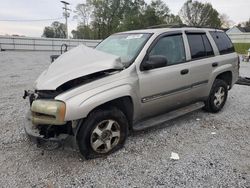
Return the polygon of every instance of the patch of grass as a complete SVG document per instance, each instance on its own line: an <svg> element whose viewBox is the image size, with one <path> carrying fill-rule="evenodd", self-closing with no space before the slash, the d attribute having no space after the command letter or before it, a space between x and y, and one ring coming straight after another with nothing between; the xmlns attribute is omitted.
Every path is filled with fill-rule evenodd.
<svg viewBox="0 0 250 188"><path fill-rule="evenodd" d="M250 47L250 43L234 43L234 46L237 53L242 54L247 54L247 51Z"/></svg>

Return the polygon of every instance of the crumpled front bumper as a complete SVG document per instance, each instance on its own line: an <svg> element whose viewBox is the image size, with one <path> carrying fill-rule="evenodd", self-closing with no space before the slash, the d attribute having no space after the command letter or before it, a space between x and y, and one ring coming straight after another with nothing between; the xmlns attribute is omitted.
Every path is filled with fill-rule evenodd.
<svg viewBox="0 0 250 188"><path fill-rule="evenodd" d="M28 137L32 142L36 143L38 147L42 147L44 149L51 150L56 149L62 146L65 146L65 143L70 139L68 138L73 136L71 136L66 134L62 134L57 137L45 138L43 134L42 136L39 132L40 132L36 125L33 124L31 118L31 113L32 112L28 111L25 118L24 127L25 132Z"/></svg>

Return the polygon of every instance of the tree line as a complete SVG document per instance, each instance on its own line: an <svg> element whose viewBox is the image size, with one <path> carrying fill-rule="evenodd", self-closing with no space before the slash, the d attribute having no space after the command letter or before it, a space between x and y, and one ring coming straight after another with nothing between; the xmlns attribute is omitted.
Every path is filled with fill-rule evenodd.
<svg viewBox="0 0 250 188"><path fill-rule="evenodd" d="M198 1L187 0L183 5L178 15L171 14L169 7L161 0L153 0L148 4L143 0L86 0L85 3L77 5L74 12L75 14L73 18L78 19L78 25L76 29L71 32L74 39L103 39L111 34L128 30L143 29L151 26L164 24L169 25L183 25L205 27L210 27L219 28L223 26L227 27L231 24L228 16L224 14L220 15L216 9L214 9L210 3L202 3ZM52 25L44 28L43 36L53 38L66 38L65 29L65 24L58 22L53 22Z"/></svg>

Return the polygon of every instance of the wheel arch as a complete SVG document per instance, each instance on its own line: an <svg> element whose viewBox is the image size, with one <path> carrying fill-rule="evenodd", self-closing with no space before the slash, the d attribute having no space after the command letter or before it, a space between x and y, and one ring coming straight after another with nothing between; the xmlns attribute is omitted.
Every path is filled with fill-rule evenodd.
<svg viewBox="0 0 250 188"><path fill-rule="evenodd" d="M231 71L227 71L223 72L217 75L215 79L219 79L225 81L229 87L229 90L232 86L232 82L233 76Z"/></svg>
<svg viewBox="0 0 250 188"><path fill-rule="evenodd" d="M95 111L99 110L103 110L108 109L114 107L123 112L128 122L129 127L127 128L130 130L131 130L133 125L134 109L133 101L131 96L123 96L104 103L99 105L94 108L88 113L86 117L83 118L78 121L77 128L75 134L77 138L78 136L78 134L81 127L89 116L89 115Z"/></svg>
<svg viewBox="0 0 250 188"><path fill-rule="evenodd" d="M103 109L101 110L107 109L113 107L117 108L118 109L124 113L124 114L127 119L129 126L129 128L131 128L133 123L134 110L134 106L133 101L131 96L123 96L104 103L96 107L90 111L88 115L94 111L96 110Z"/></svg>

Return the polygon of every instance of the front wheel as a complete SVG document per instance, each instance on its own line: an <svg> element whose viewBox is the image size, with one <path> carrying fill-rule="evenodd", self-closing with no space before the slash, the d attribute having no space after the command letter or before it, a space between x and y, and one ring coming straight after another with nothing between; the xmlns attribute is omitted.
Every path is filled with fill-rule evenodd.
<svg viewBox="0 0 250 188"><path fill-rule="evenodd" d="M128 131L128 123L126 118L124 114L119 110L115 108L109 109L102 109L94 111L88 116L86 120L81 126L77 136L77 140L80 151L83 156L88 159L105 156L121 148L124 144L127 137Z"/></svg>
<svg viewBox="0 0 250 188"><path fill-rule="evenodd" d="M227 99L228 93L228 86L225 81L218 79L216 79L213 84L212 89L211 89L209 97L205 103L205 107L204 109L210 112L215 113L219 112L223 107L224 106Z"/></svg>

